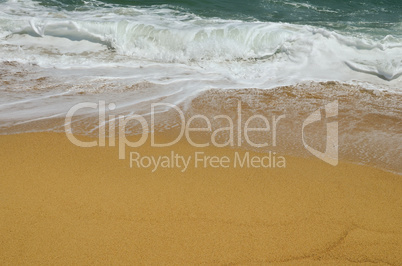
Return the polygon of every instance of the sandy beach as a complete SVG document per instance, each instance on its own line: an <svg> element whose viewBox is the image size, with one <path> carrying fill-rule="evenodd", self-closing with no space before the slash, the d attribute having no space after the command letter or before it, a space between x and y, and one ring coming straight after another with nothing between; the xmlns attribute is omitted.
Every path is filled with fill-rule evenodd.
<svg viewBox="0 0 402 266"><path fill-rule="evenodd" d="M340 265L402 265L402 0L327 1L319 0L168 0L0 0L0 265Z"/></svg>
<svg viewBox="0 0 402 266"><path fill-rule="evenodd" d="M402 263L400 248L402 244L402 212L401 205L402 182L400 176L370 167L340 162L336 168L318 160L286 157L286 168L196 168L192 163L184 173L179 168L159 169L153 174L151 169L131 167L129 159L119 161L117 147L79 148L70 143L64 134L50 133L30 133L0 137L0 198L0 240L0 264L5 265L28 264L108 264L118 262L122 264L244 264L332 265L362 264L398 265ZM152 148L148 144L131 150L143 155L166 155L173 150L179 154L190 156L199 151L183 141L170 148ZM224 148L203 148L204 154L232 155L236 150ZM261 156L257 152L249 155ZM246 152L238 149L240 155Z"/></svg>

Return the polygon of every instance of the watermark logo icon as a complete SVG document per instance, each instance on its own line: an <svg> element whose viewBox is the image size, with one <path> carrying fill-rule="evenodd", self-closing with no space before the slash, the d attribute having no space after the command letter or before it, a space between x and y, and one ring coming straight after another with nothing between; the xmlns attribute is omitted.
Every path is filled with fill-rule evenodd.
<svg viewBox="0 0 402 266"><path fill-rule="evenodd" d="M307 118L304 122L302 128L302 138L304 147L311 153L318 158L331 165L336 166L338 163L338 122L327 122L326 125L327 132L326 135L326 147L325 152L321 152L311 147L306 143L304 130L306 126L317 121L321 121L322 118L321 113L319 108ZM325 115L326 119L332 118L338 116L338 102L337 100L325 105Z"/></svg>

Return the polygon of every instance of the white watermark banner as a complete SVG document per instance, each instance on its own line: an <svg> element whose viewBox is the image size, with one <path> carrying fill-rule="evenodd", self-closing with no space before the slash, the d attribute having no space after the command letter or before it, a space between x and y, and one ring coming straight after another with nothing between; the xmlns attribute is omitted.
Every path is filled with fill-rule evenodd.
<svg viewBox="0 0 402 266"><path fill-rule="evenodd" d="M256 149L277 146L278 128L282 120L286 119L286 114L268 117L258 114L243 118L242 109L242 103L238 101L235 120L225 114L219 114L209 118L201 113L186 118L185 114L178 106L168 103L155 103L150 105L150 120L138 114L124 115L112 115L106 116L106 112L115 110L116 106L113 102L107 105L105 101L99 101L98 103L86 102L75 105L69 110L65 119L65 130L67 137L74 145L85 148L92 147L117 146L119 151L119 159L126 159L127 154L130 154L130 167L151 169L153 171L163 168L178 168L185 172L191 163L195 168L219 167L226 168L230 167L281 168L286 166L285 160L282 156L278 157L275 153L270 151L267 155L252 157L247 153L243 156L236 152L230 156L205 156L197 152L190 156L185 157L172 151L170 155L158 156L143 155L137 152L127 152L127 148L139 148L149 141L151 147L156 148L172 147L183 139L195 148L215 147L219 148L226 147L240 147L244 145ZM338 116L338 101L334 101L311 113L303 122L301 130L301 142L306 150L321 160L334 166L338 165L338 122L334 120ZM98 138L87 142L80 140L73 134L72 126L74 117L79 110L90 108L98 111L99 127ZM156 111L156 107L164 107L176 113L179 119L178 132L174 139L168 142L157 142L155 135L156 117L161 113ZM323 120L326 124L326 143L324 152L315 149L307 144L305 128L309 125ZM134 123L141 128L137 141L130 141L127 137L127 126ZM260 143L254 142L250 136L253 134L269 134L270 138ZM198 141L191 136L195 133L207 133L210 137L202 142ZM221 122L222 127L213 130L212 123L217 121ZM226 138L224 142L217 140L221 134L225 134ZM260 127L250 126L258 121ZM204 126L199 126L200 122Z"/></svg>

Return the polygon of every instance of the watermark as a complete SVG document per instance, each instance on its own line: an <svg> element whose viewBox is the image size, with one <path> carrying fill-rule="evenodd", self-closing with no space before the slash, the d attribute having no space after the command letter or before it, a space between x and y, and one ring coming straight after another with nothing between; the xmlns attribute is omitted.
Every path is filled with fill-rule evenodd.
<svg viewBox="0 0 402 266"><path fill-rule="evenodd" d="M154 172L160 169L178 169L182 172L186 172L189 168L191 166L196 169L219 168L286 168L286 160L284 156L279 156L274 152L271 151L264 155L250 155L250 152L241 153L237 151L230 155L218 156L209 154L205 152L195 152L191 155L185 155L172 151L168 154L162 155L147 155L136 152L130 152L130 168L143 169L149 169Z"/></svg>
<svg viewBox="0 0 402 266"><path fill-rule="evenodd" d="M121 115L117 118L113 115L108 116L108 121L118 121L118 135L119 159L125 159L126 155L126 147L136 148L145 144L149 136L151 139L150 147L172 147L184 138L185 138L190 145L196 148L202 148L210 146L219 147L237 146L239 147L243 145L243 140L252 147L257 148L269 147L271 144L274 148L277 144L277 130L279 122L287 115L273 116L269 119L261 115L253 115L246 120L244 126L242 126L243 121L241 103L242 102L238 102L237 115L237 123L235 124L232 118L226 115L217 115L212 118L213 121L224 120L230 125L212 131L212 123L210 119L204 115L194 115L186 120L184 113L180 108L175 105L164 103L159 103L151 104L151 121L150 126L144 117L136 114L125 116ZM93 147L98 146L102 147L106 146L106 105L104 101L97 103L88 102L77 104L68 111L65 121L65 131L68 138L75 145L81 147ZM84 142L77 139L72 132L72 119L76 112L84 108L98 109L99 113L99 139L89 142ZM180 131L175 139L167 143L157 143L155 136L155 116L159 113L154 109L159 106L163 106L171 108L176 111L180 119ZM140 140L134 142L127 140L126 128L129 123L135 121L142 127ZM271 142L255 143L251 140L250 135L253 132L272 132L272 138ZM191 132L210 132L211 136L209 142L200 143L196 142L191 136ZM115 123L109 123L109 141L108 146L113 147L116 145L114 136L116 135ZM219 143L217 139L218 134L224 131L228 132L229 139L224 143ZM258 120L264 124L264 127L251 127L250 125L254 120ZM197 127L192 125L196 120L205 122L206 127ZM114 110L116 106L110 103L107 109Z"/></svg>
<svg viewBox="0 0 402 266"><path fill-rule="evenodd" d="M304 147L311 153L318 158L326 162L331 165L336 166L338 163L338 121L326 122L326 130L327 128L326 137L326 147L325 152L321 152L313 148L306 144L304 130L306 126L315 122L320 121L325 116L325 120L336 117L338 114L338 101L333 101L325 106L325 115L322 117L320 108L310 115L304 122L302 128L302 138Z"/></svg>
<svg viewBox="0 0 402 266"><path fill-rule="evenodd" d="M98 103L86 102L75 105L68 112L65 119L65 130L67 138L75 145L81 147L106 147L118 147L119 159L124 160L129 153L130 167L149 169L153 172L163 168L177 168L184 172L191 164L196 168L227 168L231 167L274 168L286 168L286 159L271 151L263 156L250 156L249 152L242 155L236 152L230 156L203 156L201 152L196 152L190 156L181 155L172 151L170 155L152 156L140 154L139 152L127 152L127 148L138 148L148 142L152 148L161 148L172 147L184 138L192 146L196 148L203 148L211 146L219 148L226 147L240 147L244 145L257 149L277 146L278 131L281 121L285 120L287 115L275 115L267 117L257 113L244 120L242 112L242 104L238 100L235 120L225 114L221 114L210 117L198 114L186 118L185 114L178 106L167 103L153 103L150 107L150 114L146 117L137 114L125 115L110 115L106 116L106 112L116 110L116 105L112 103L107 105L105 101L99 101ZM307 117L302 126L302 143L307 150L318 158L334 166L338 165L338 121L326 121L336 117L338 113L338 102L334 101L324 106L323 110L326 114L322 115L320 108ZM99 127L99 134L98 139L87 142L79 140L73 133L72 126L73 118L79 110L90 108L98 111ZM175 112L180 121L178 133L173 140L163 143L157 141L155 135L156 115L161 114L155 110L159 107L166 107ZM305 142L305 128L309 125L323 119L326 124L326 148L324 152L314 149ZM140 128L137 141L130 141L127 137L127 126L134 123ZM210 136L202 141L192 137L192 133L206 133ZM255 142L252 138L253 134L264 134L268 137L259 142ZM213 129L212 122L219 123L224 126ZM225 135L225 142L218 141L218 136ZM250 126L254 123L261 126Z"/></svg>

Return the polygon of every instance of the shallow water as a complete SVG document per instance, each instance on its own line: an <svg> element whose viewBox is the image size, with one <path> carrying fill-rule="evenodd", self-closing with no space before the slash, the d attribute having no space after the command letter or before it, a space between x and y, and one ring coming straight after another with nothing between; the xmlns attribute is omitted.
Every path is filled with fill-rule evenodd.
<svg viewBox="0 0 402 266"><path fill-rule="evenodd" d="M346 160L370 164L400 172L402 141L401 111L402 51L402 3L398 1L278 1L274 0L242 1L41 1L2 0L0 4L0 134L49 130L62 131L65 114L74 105L83 102L98 102L115 103L117 107L113 114L149 114L151 103L165 102L181 106L187 115L195 113L194 104L203 101L203 108L197 107L198 112L207 115L232 113L230 109L214 109L240 97L248 105L251 113L267 114L273 111L287 113L296 122L285 124L283 135L287 137L278 151L301 156L299 126L309 113L333 100L339 100L341 157ZM96 110L85 110L75 128L79 133L92 134L96 131ZM158 125L159 130L175 127L176 121L166 115ZM313 138L321 139L324 134L312 133Z"/></svg>

